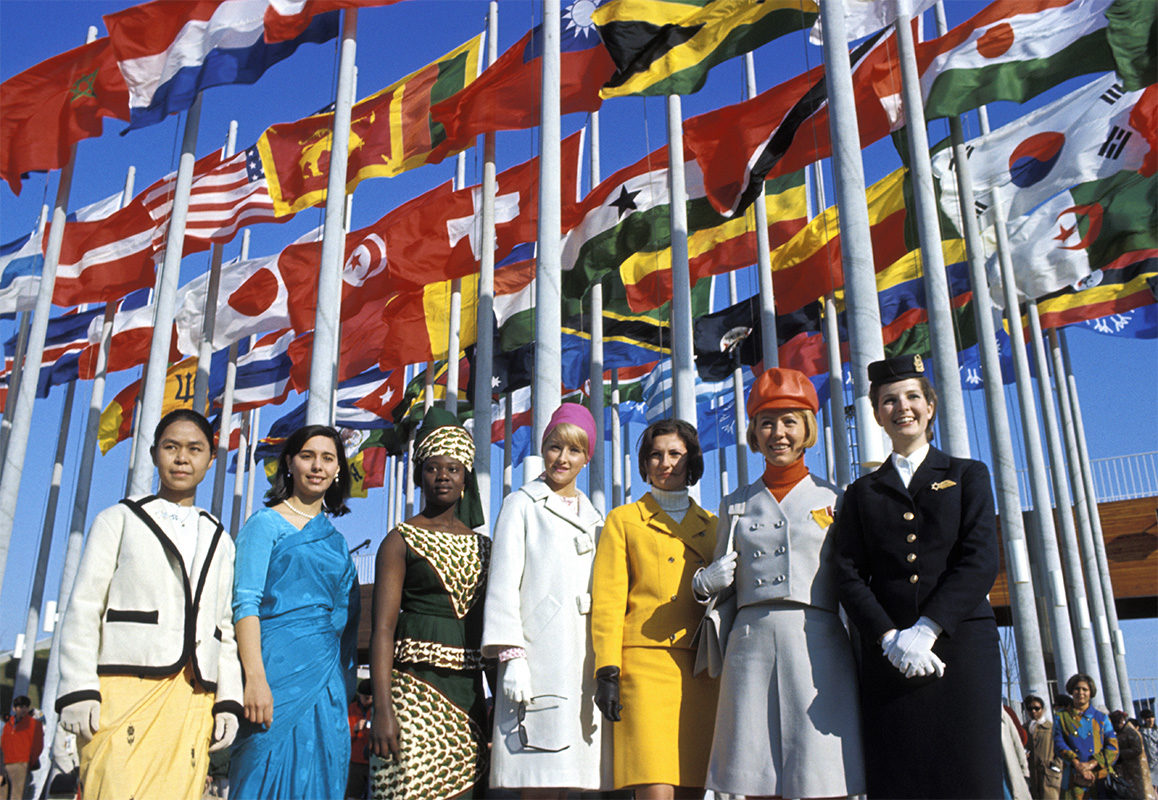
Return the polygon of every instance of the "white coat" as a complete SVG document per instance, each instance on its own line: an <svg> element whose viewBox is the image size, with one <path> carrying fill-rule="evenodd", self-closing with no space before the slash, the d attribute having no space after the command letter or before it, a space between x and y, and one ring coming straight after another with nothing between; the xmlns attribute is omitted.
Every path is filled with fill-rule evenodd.
<svg viewBox="0 0 1158 800"><path fill-rule="evenodd" d="M81 700L100 700L99 674L162 677L178 673L190 662L198 682L217 696L213 712L228 711L242 717L242 679L232 621L234 543L214 517L200 510L196 550L189 572L177 547L149 515L149 507L158 497L129 498L100 512L92 524L59 634L61 643L59 698L56 703L56 711Z"/></svg>
<svg viewBox="0 0 1158 800"><path fill-rule="evenodd" d="M591 580L596 541L603 519L583 493L579 494L579 515L539 477L512 493L504 502L496 524L485 605L482 650L485 657L495 657L508 646L526 649L533 696L549 695L526 705L523 722L519 721L519 708L497 691L490 785L507 788L556 787L596 790L610 786L610 736L605 736L601 715L594 705L594 661L589 626ZM555 754L523 747L519 734L520 723L526 731L528 746L551 749L567 748ZM499 664L500 687L506 664Z"/></svg>

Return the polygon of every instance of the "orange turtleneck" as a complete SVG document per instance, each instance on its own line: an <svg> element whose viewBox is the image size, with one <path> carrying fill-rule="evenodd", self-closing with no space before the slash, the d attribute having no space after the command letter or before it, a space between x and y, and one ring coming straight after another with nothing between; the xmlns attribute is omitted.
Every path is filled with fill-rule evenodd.
<svg viewBox="0 0 1158 800"><path fill-rule="evenodd" d="M762 480L778 502L781 502L793 487L810 473L802 457L789 465L781 468L766 461L766 468L762 476Z"/></svg>

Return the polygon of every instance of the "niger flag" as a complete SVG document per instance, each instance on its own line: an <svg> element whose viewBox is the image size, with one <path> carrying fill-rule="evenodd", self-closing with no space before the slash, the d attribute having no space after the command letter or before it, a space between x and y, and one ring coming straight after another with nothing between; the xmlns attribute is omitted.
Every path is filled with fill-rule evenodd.
<svg viewBox="0 0 1158 800"><path fill-rule="evenodd" d="M133 412L138 398L142 381L138 379L121 390L100 415L98 441L102 454L106 454L117 443L131 436ZM169 367L167 371L162 408L162 415L179 408L193 408L193 387L196 374L197 357L189 357Z"/></svg>
<svg viewBox="0 0 1158 800"><path fill-rule="evenodd" d="M351 117L346 193L350 193L365 178L393 176L427 162L439 160L449 154L439 150L446 137L442 124L432 121L430 106L464 88L479 75L482 33L446 55L354 105ZM272 126L263 133L257 144L275 211L280 217L320 203L325 199L332 145L333 112Z"/></svg>

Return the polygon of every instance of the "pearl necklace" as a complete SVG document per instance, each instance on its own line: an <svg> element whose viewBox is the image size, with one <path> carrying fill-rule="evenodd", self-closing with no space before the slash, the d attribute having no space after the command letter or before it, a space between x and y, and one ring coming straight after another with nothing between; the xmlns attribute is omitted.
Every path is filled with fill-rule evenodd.
<svg viewBox="0 0 1158 800"><path fill-rule="evenodd" d="M290 511L308 520L312 520L318 514L310 515L295 508L290 502L288 497L283 502Z"/></svg>

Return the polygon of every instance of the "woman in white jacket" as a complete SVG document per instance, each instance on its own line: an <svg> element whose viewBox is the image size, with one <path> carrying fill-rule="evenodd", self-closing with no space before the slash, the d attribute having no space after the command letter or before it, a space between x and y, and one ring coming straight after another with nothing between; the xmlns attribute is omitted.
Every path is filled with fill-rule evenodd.
<svg viewBox="0 0 1158 800"><path fill-rule="evenodd" d="M127 498L98 514L91 527L61 629L60 695L56 705L62 727L78 736L80 751L80 784L85 798L201 798L211 752L228 747L235 737L242 708L242 682L232 620L233 542L214 517L193 505L197 488L213 459L213 432L205 417L188 409L165 414L155 430L151 453L161 480L156 495Z"/></svg>
<svg viewBox="0 0 1158 800"><path fill-rule="evenodd" d="M565 797L568 789L597 791L610 785L610 757L606 757L601 716L594 705L593 657L588 621L591 579L596 540L603 517L574 483L589 459L596 426L589 411L576 403L564 403L551 418L542 442L544 473L506 498L495 529L484 617L483 656L499 659L500 692L496 698L490 785L522 791L524 797Z"/></svg>

